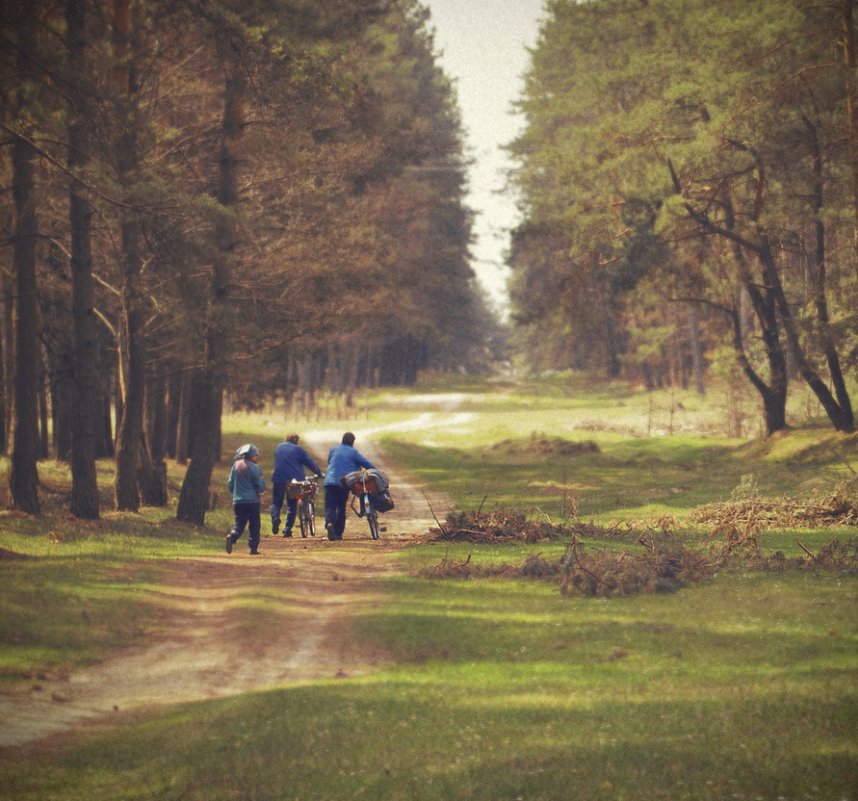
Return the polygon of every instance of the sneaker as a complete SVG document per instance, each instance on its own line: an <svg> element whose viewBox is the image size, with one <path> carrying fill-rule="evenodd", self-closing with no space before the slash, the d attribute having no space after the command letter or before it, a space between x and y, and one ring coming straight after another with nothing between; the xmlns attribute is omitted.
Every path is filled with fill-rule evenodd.
<svg viewBox="0 0 858 801"><path fill-rule="evenodd" d="M336 539L333 526L331 523L326 523L325 527L327 534L328 540L332 540Z"/></svg>
<svg viewBox="0 0 858 801"><path fill-rule="evenodd" d="M225 547L226 553L231 554L233 549L233 544L232 533L228 533L225 538Z"/></svg>
<svg viewBox="0 0 858 801"><path fill-rule="evenodd" d="M257 549L252 549L249 551L249 555L260 555L260 551Z"/></svg>
<svg viewBox="0 0 858 801"><path fill-rule="evenodd" d="M273 517L271 521L272 534L276 535L279 530L280 522L281 522L279 517Z"/></svg>
<svg viewBox="0 0 858 801"><path fill-rule="evenodd" d="M290 529L286 529L288 530L284 530L283 537L286 538L292 538L292 530Z"/></svg>

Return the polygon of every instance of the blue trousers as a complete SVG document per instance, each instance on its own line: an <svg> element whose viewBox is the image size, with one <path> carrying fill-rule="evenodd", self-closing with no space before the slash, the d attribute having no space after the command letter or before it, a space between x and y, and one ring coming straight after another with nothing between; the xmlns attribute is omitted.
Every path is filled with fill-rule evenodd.
<svg viewBox="0 0 858 801"><path fill-rule="evenodd" d="M257 551L260 542L261 524L260 503L241 502L233 504L235 522L231 537L234 544L242 535L247 525L249 529L248 544L251 551Z"/></svg>
<svg viewBox="0 0 858 801"><path fill-rule="evenodd" d="M283 533L291 531L293 527L297 510L297 498L285 498L286 483L277 482L273 484L272 497L272 503L269 509L269 513L272 520L280 517L280 513L285 499L287 506L287 514Z"/></svg>
<svg viewBox="0 0 858 801"><path fill-rule="evenodd" d="M328 531L328 539L342 540L346 522L347 506L350 494L350 490L339 485L329 485L325 484L324 490L325 524L332 526Z"/></svg>

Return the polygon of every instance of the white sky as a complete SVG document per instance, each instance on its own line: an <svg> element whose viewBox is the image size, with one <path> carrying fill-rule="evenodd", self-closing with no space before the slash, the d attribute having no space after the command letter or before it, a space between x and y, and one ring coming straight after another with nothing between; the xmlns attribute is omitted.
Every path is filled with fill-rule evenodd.
<svg viewBox="0 0 858 801"><path fill-rule="evenodd" d="M528 47L535 45L543 9L543 0L422 0L431 12L430 24L435 30L435 43L440 55L440 65L455 82L470 154L476 160L470 172L470 193L466 202L476 212L473 268L492 299L503 312L507 304L506 285L508 270L503 266L509 231L518 221L513 197L504 190L504 171L510 164L501 146L511 141L520 129L522 121L512 113L512 103L520 94L523 76L529 61Z"/></svg>

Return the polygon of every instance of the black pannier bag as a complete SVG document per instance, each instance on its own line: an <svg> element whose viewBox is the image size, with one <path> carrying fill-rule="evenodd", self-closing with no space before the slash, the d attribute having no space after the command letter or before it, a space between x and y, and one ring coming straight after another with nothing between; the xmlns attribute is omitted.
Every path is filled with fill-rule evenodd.
<svg viewBox="0 0 858 801"><path fill-rule="evenodd" d="M371 495L371 501L373 506L378 512L382 513L391 511L395 506L394 502L389 491L385 490L386 491Z"/></svg>
<svg viewBox="0 0 858 801"><path fill-rule="evenodd" d="M395 505L389 490L389 481L386 475L375 467L364 471L353 471L340 479L341 485L349 487L354 495L360 497L365 487L370 496L373 506L380 514L394 509Z"/></svg>

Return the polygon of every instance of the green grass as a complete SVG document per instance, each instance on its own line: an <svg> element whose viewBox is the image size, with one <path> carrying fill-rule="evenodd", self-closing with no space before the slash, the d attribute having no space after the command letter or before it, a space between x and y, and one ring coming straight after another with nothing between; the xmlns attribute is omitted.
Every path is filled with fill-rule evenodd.
<svg viewBox="0 0 858 801"><path fill-rule="evenodd" d="M447 557L482 564L515 563L534 553L558 560L564 542L528 546L420 545L398 552L405 575L383 582L384 602L358 609L353 641L390 659L371 676L314 681L122 717L119 723L64 739L47 750L11 749L0 757L0 798L18 801L143 801L336 801L340 799L522 801L679 800L856 801L858 782L858 619L855 615L858 577L818 569L775 574L739 569L671 595L587 599L562 596L549 582L504 579L434 580L417 573ZM445 394L444 405L424 396L415 404L404 391L371 393L364 400L373 427L427 413L434 424L388 434L384 441L389 458L465 509L507 507L558 517L570 495L578 500L581 518L602 522L676 515L685 541L702 544L709 533L685 523L694 506L726 499L751 476L760 494L804 496L826 491L858 470L858 440L810 424L762 442L728 439L719 432L719 404L689 394L649 396L627 387L596 385L581 377L557 376L525 387L436 377L420 391ZM161 611L154 590L163 564L218 548L230 515L224 484L228 464L218 466L213 483L219 502L202 531L173 523L174 508L104 516L98 523L76 524L54 507L40 519L5 514L0 527L0 547L29 558L0 560L0 677L13 678L74 667L157 629ZM224 428L224 452L249 439L262 447L264 469L286 429L344 426L360 433L362 422L288 421L279 412L227 417ZM768 530L761 535L764 550L799 555L798 539L815 551L837 534L846 540L855 529ZM559 458L526 448L532 433L598 444L598 451ZM248 621L257 621L275 599L247 599ZM63 468L43 466L43 478L63 492ZM493 446L505 439L524 444L513 456ZM447 407L450 392L465 395L455 410ZM171 481L178 486L182 470L171 464ZM109 466L99 472L109 497Z"/></svg>
<svg viewBox="0 0 858 801"><path fill-rule="evenodd" d="M0 621L0 681L66 670L103 657L111 650L138 640L157 625L161 611L153 590L157 587L161 563L210 552L214 543L212 532L184 526L165 518L165 510L149 510L143 515L109 513L100 521L74 521L69 518L30 518L5 515L0 543L6 554L0 561L3 591Z"/></svg>
<svg viewBox="0 0 858 801"><path fill-rule="evenodd" d="M385 440L385 446L393 460L450 497L457 509L510 508L540 510L556 518L572 496L578 500L580 517L607 520L673 514L683 519L699 504L728 500L745 475L753 476L759 492L770 497L805 495L815 489L830 489L850 476L846 466L831 460L801 461L779 460L769 454L755 455L748 445L732 445L688 435L662 439L640 438L616 440L592 437L600 452L558 457L525 452L509 457L482 444L471 444L467 433L459 432L460 445L428 447L396 435ZM526 444L529 434L519 439Z"/></svg>
<svg viewBox="0 0 858 801"><path fill-rule="evenodd" d="M158 628L164 609L156 591L162 565L182 558L208 554L222 546L223 534L232 523L231 505L225 485L229 462L228 457L216 467L211 483L217 506L207 514L205 529L176 522L176 503L184 468L170 462L167 479L172 488L170 505L165 508L144 507L137 513L111 511L113 464L107 460L98 461L98 476L102 502L101 520L83 521L70 518L63 505L72 485L68 467L53 461L42 462L39 467L44 513L41 517L30 517L12 512L0 513L0 575L3 590L0 599L0 683L42 675L55 675L105 657L110 651L139 642ZM249 439L257 440L270 456L282 436L261 435L252 428L259 420L230 417L224 431L224 450L227 454Z"/></svg>
<svg viewBox="0 0 858 801"><path fill-rule="evenodd" d="M186 705L60 749L51 757L0 771L1 797L28 801L56 799L194 801L229 799L401 799L411 801L584 798L589 799L852 799L858 751L853 734L856 719L854 585L830 574L783 576L732 577L672 596L614 599L609 602L561 598L546 585L504 581L440 582L404 578L389 582L390 602L365 614L355 635L387 649L399 666L363 678L323 681L240 696L231 700Z"/></svg>

